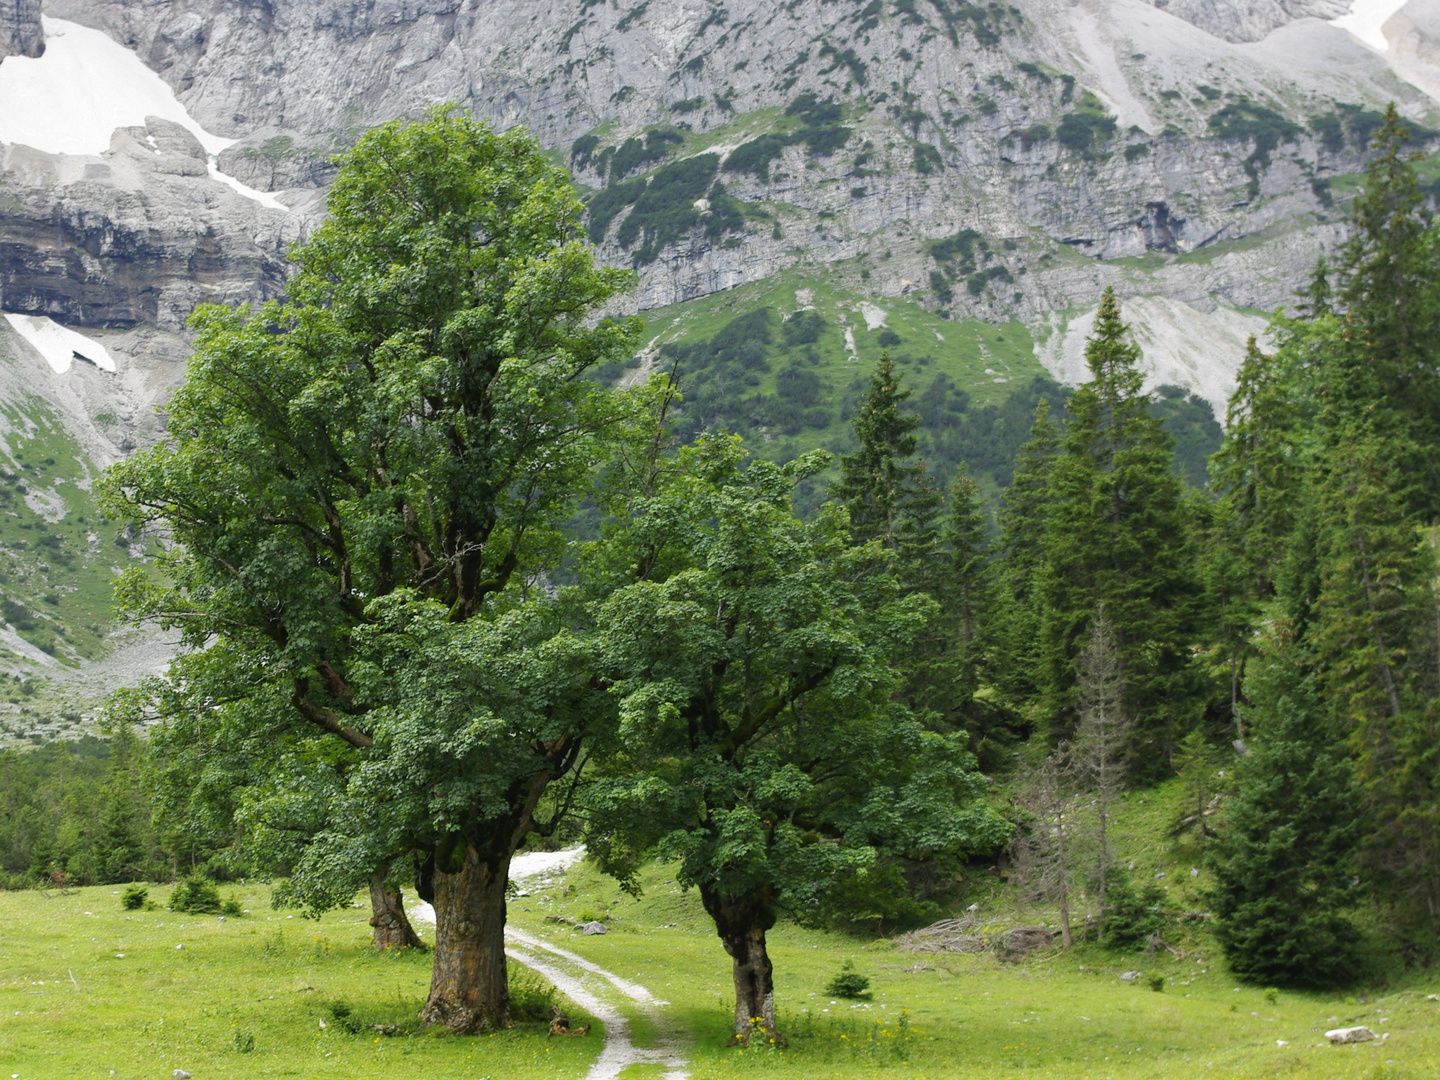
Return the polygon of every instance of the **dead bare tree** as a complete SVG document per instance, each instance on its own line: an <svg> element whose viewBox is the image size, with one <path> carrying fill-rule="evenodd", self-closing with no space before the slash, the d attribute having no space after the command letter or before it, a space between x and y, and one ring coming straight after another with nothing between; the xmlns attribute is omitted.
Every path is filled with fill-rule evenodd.
<svg viewBox="0 0 1440 1080"><path fill-rule="evenodd" d="M1070 849L1068 842L1074 827L1072 757L1069 744L1065 743L1028 774L1019 792L1019 803L1034 817L1030 828L1017 831L1012 846L1016 877L1035 894L1058 904L1062 944L1067 951L1073 945L1069 906Z"/></svg>
<svg viewBox="0 0 1440 1080"><path fill-rule="evenodd" d="M1106 909L1106 882L1110 864L1108 821L1110 808L1122 793L1127 768L1133 723L1126 710L1123 666L1113 631L1102 604L1096 612L1085 647L1078 660L1079 709L1077 734L1073 750L1075 776L1085 790L1093 794L1097 811L1096 830L1097 852L1097 893L1102 920Z"/></svg>

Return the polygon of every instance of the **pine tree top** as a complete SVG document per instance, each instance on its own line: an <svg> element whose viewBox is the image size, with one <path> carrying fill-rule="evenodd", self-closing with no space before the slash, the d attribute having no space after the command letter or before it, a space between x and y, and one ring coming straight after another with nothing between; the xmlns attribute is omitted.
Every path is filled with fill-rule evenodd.
<svg viewBox="0 0 1440 1080"><path fill-rule="evenodd" d="M1140 393L1144 378L1138 369L1141 354L1139 348L1130 340L1129 327L1122 319L1120 306L1112 287L1107 287L1103 294L1095 320L1093 332L1086 345L1085 357L1095 385L1107 402Z"/></svg>
<svg viewBox="0 0 1440 1080"><path fill-rule="evenodd" d="M933 537L933 516L939 501L923 461L912 459L918 446L919 417L901 408L912 392L904 387L888 351L882 355L871 378L869 390L853 420L853 429L860 445L854 453L840 457L840 479L831 486L831 496L846 506L850 516L853 534L858 541L881 539L889 549L914 543L929 547Z"/></svg>

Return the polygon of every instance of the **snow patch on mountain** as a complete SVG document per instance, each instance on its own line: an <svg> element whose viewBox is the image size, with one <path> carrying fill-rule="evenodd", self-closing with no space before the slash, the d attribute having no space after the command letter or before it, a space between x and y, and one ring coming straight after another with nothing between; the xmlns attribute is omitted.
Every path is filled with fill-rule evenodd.
<svg viewBox="0 0 1440 1080"><path fill-rule="evenodd" d="M116 364L104 346L93 339L57 324L47 317L6 313L4 317L14 330L39 352L56 374L67 374L76 358L92 363L103 371L116 372Z"/></svg>
<svg viewBox="0 0 1440 1080"><path fill-rule="evenodd" d="M209 160L209 175L245 196L273 209L288 210L272 195L255 190L220 172L214 163L218 155L237 141L210 134L193 118L168 85L135 54L100 31L73 22L45 17L46 49L41 57L10 56L0 63L0 142L23 144L52 154L99 155L108 150L116 128L145 126L147 117L155 116L176 123L191 132L201 144Z"/></svg>

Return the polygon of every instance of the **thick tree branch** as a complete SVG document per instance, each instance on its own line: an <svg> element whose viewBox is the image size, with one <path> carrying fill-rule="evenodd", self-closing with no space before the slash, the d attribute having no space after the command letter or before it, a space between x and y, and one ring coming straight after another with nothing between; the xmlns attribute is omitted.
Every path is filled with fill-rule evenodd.
<svg viewBox="0 0 1440 1080"><path fill-rule="evenodd" d="M337 736L354 747L367 750L373 746L373 738L364 732L345 724L340 715L329 709L315 704L308 697L308 685L307 680L297 678L292 696L292 704L307 720L328 732Z"/></svg>

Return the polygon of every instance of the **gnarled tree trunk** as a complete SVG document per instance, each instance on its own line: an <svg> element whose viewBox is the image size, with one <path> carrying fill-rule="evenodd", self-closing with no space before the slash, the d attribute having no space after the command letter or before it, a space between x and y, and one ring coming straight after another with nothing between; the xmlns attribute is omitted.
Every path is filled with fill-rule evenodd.
<svg viewBox="0 0 1440 1080"><path fill-rule="evenodd" d="M444 1026L463 1033L509 1027L507 970L504 943L506 915L505 893L511 853L482 855L466 843L463 859L455 872L446 872L443 860L437 860L430 886L436 915L435 957L429 998L419 1017L424 1023Z"/></svg>
<svg viewBox="0 0 1440 1080"><path fill-rule="evenodd" d="M403 891L387 882L390 865L388 862L377 868L368 881L372 914L370 924L373 929L373 946L380 950L411 948L423 950L427 947L414 931L403 906Z"/></svg>
<svg viewBox="0 0 1440 1080"><path fill-rule="evenodd" d="M705 908L712 917L725 949L732 959L735 1000L735 1039L746 1044L756 1034L777 1039L772 965L766 947L766 932L774 925L776 916L773 907L763 895L728 896L702 887L700 891Z"/></svg>

